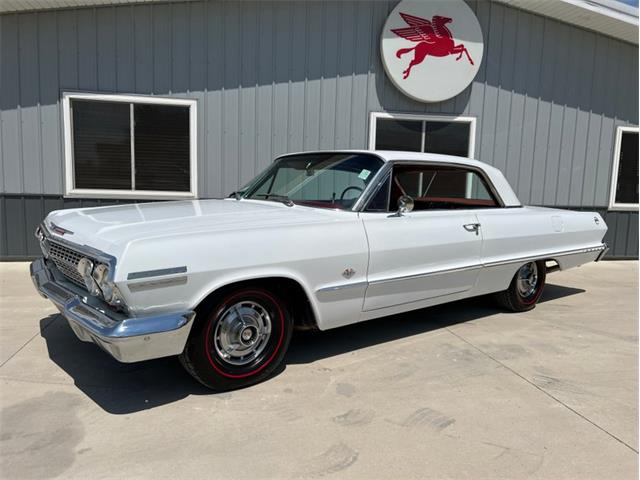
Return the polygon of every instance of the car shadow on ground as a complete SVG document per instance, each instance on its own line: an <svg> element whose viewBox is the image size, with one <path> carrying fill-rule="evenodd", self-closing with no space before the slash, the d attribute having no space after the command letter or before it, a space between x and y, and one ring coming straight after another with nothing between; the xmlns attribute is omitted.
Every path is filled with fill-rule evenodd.
<svg viewBox="0 0 640 480"><path fill-rule="evenodd" d="M54 362L73 379L75 385L105 411L114 414L128 414L172 403L190 395L226 395L213 393L195 381L183 370L176 357L172 357L130 364L119 363L103 352L95 345L79 341L63 318L59 314L40 319L40 332L45 341L50 359ZM466 322L482 319L500 312L490 297L478 297L378 319L323 332L295 332L286 359L286 364L306 364L325 358ZM541 302L549 301L585 292L581 289L547 284Z"/></svg>

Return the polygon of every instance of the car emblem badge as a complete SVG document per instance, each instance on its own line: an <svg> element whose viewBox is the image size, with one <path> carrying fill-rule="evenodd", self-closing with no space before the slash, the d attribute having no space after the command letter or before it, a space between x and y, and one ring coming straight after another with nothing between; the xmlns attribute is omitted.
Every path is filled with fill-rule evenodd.
<svg viewBox="0 0 640 480"><path fill-rule="evenodd" d="M354 269L352 268L348 268L344 270L342 274L345 278L349 279L350 278L356 273Z"/></svg>
<svg viewBox="0 0 640 480"><path fill-rule="evenodd" d="M52 222L51 221L50 226L52 231L62 236L63 235L68 234L72 235L74 233L71 231L60 227Z"/></svg>

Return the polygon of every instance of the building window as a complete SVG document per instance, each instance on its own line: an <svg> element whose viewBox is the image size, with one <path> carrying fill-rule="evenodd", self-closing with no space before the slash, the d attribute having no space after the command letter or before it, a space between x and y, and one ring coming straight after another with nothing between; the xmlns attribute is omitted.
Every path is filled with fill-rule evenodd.
<svg viewBox="0 0 640 480"><path fill-rule="evenodd" d="M471 117L438 116L407 114L395 114L375 112L371 114L369 148L380 150L395 150L423 152L461 156L473 158L474 154L475 134L475 118Z"/></svg>
<svg viewBox="0 0 640 480"><path fill-rule="evenodd" d="M616 134L612 174L609 208L613 210L637 210L639 201L639 157L638 153L639 127L618 127Z"/></svg>
<svg viewBox="0 0 640 480"><path fill-rule="evenodd" d="M68 93L63 95L65 139L66 195L80 197L121 198L157 198L196 197L196 100L177 99L124 95L111 95Z"/></svg>

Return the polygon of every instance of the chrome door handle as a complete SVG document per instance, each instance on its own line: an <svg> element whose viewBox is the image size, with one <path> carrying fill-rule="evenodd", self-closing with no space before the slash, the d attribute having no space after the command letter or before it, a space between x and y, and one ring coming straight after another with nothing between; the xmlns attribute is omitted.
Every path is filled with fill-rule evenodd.
<svg viewBox="0 0 640 480"><path fill-rule="evenodd" d="M466 230L470 232L475 232L477 236L478 235L481 224L479 223L472 223L468 224L464 224L463 227Z"/></svg>

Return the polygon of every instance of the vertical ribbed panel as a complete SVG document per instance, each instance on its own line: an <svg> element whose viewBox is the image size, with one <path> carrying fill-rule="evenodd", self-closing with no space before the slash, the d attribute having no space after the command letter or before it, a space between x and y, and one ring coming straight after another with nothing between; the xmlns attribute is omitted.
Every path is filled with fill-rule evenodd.
<svg viewBox="0 0 640 480"><path fill-rule="evenodd" d="M0 188L3 193L63 194L63 159L60 93L69 90L184 96L198 99L198 141L199 189L203 197L224 195L246 182L281 152L325 148L366 148L370 111L422 112L471 115L477 118L476 152L479 159L502 169L524 203L600 207L607 205L615 129L618 125L637 124L638 48L632 45L493 2L469 1L482 26L486 44L483 62L474 84L456 98L434 104L419 104L400 93L385 76L379 57L379 33L395 1L223 2L196 2L129 5L1 15L0 20L0 155L2 162Z"/></svg>

